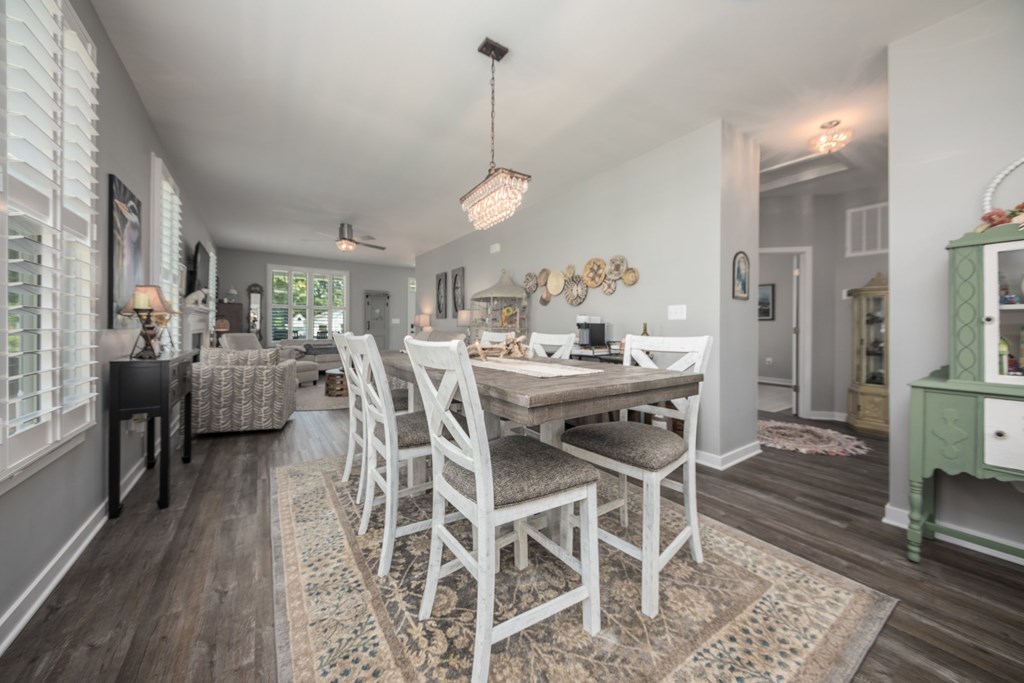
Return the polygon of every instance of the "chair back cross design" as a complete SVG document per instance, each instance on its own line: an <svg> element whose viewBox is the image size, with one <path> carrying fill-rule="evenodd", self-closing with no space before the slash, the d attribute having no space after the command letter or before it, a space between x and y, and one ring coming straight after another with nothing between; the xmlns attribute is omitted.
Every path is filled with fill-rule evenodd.
<svg viewBox="0 0 1024 683"><path fill-rule="evenodd" d="M552 334L533 332L529 340L529 347L535 356L542 358L569 359L575 342L575 334ZM548 353L548 347L555 347L552 351Z"/></svg>

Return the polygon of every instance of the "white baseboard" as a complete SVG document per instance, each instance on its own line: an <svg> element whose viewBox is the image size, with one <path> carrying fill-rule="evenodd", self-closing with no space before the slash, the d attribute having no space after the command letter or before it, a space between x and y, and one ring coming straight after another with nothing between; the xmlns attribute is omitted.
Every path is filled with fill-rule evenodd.
<svg viewBox="0 0 1024 683"><path fill-rule="evenodd" d="M936 539L986 555L1024 566L1024 559L1010 554L942 533L936 533ZM882 521L887 524L900 528L905 529L909 526L909 511L887 504L885 508L885 514ZM988 539L1024 551L1024 544L1019 543L981 533L976 530L944 522L938 522L948 528Z"/></svg>
<svg viewBox="0 0 1024 683"><path fill-rule="evenodd" d="M107 519L107 504L105 500L86 520L0 619L0 655L3 654L102 527Z"/></svg>
<svg viewBox="0 0 1024 683"><path fill-rule="evenodd" d="M727 469L762 452L760 443L756 440L752 442L726 453L720 455L698 450L697 455L697 463L719 471Z"/></svg>
<svg viewBox="0 0 1024 683"><path fill-rule="evenodd" d="M817 411L810 411L800 417L812 420L820 420L829 421L846 422L847 418L847 413L843 412Z"/></svg>
<svg viewBox="0 0 1024 683"><path fill-rule="evenodd" d="M767 377L758 377L758 384L765 384L776 385L790 387L794 384L791 379L787 379Z"/></svg>

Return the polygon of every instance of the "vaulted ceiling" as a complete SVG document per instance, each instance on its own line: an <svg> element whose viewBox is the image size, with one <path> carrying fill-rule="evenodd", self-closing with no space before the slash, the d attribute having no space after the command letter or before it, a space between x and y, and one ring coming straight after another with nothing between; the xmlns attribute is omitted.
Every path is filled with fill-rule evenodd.
<svg viewBox="0 0 1024 683"><path fill-rule="evenodd" d="M416 255L472 231L457 199L484 176L489 158L489 61L475 50L486 35L511 48L497 72L497 162L535 176L520 212L607 166L618 164L720 117L759 139L765 167L806 154L806 142L821 122L836 117L857 130L845 157L852 167L847 183L862 182L885 164L887 110L885 50L887 43L980 2L976 0L637 0L521 0L514 2L391 0L93 0L97 10L165 144L174 172L220 246L315 256L338 254L329 236L343 220L389 248L384 253L360 248L345 259L411 265Z"/></svg>

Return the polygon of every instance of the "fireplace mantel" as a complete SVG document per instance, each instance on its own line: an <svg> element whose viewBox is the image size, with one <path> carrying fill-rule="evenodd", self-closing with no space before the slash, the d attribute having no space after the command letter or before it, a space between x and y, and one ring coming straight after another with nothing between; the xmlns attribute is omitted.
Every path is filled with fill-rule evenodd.
<svg viewBox="0 0 1024 683"><path fill-rule="evenodd" d="M211 333L211 316L212 308L204 305L186 305L183 310L182 317L182 348L193 350L210 345ZM200 342L197 347L192 338L197 334L201 335Z"/></svg>

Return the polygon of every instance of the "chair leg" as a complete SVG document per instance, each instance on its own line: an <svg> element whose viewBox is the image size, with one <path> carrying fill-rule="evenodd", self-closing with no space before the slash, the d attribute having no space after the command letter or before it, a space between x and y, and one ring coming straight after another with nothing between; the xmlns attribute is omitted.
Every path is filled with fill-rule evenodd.
<svg viewBox="0 0 1024 683"><path fill-rule="evenodd" d="M476 629L472 678L473 683L484 683L488 677L493 631L494 603L494 565L495 531L493 527L480 529L480 543L477 554L478 567L477 580L478 597L477 602Z"/></svg>
<svg viewBox="0 0 1024 683"><path fill-rule="evenodd" d="M527 519L521 519L514 522L514 528L516 535L514 543L514 562L516 570L523 570L527 568L529 564L528 553L528 537L526 531Z"/></svg>
<svg viewBox="0 0 1024 683"><path fill-rule="evenodd" d="M346 482L349 481L352 472L355 455L355 438L354 431L355 423L354 416L350 415L349 419L348 442L346 460L342 480Z"/></svg>
<svg viewBox="0 0 1024 683"><path fill-rule="evenodd" d="M358 531L358 535L363 535L367 532L376 490L378 484L371 469L375 469L375 464L376 458L364 457L364 462L365 472L363 479L365 482L363 489L363 511Z"/></svg>
<svg viewBox="0 0 1024 683"><path fill-rule="evenodd" d="M573 547L573 528L570 522L570 515L573 510L573 504L562 505L558 510L559 520L558 542L560 546L571 554Z"/></svg>
<svg viewBox="0 0 1024 683"><path fill-rule="evenodd" d="M643 535L641 555L642 559L642 613L654 619L659 613L659 575L658 564L660 552L660 487L656 473L644 473L643 482Z"/></svg>
<svg viewBox="0 0 1024 683"><path fill-rule="evenodd" d="M444 525L446 503L440 494L435 490L433 494L433 507L431 533L431 542L427 574L418 618L422 621L430 618L438 584L443 550L443 543L436 530Z"/></svg>
<svg viewBox="0 0 1024 683"><path fill-rule="evenodd" d="M626 475L619 473L619 496L622 501L622 505L619 509L620 524L624 529L628 527L628 500L627 496L628 490L628 479Z"/></svg>
<svg viewBox="0 0 1024 683"><path fill-rule="evenodd" d="M597 535L597 503L596 484L589 484L587 498L580 503L581 575L583 585L587 587L588 596L582 604L583 626L586 632L592 635L597 634L601 628L600 586L598 557L599 547Z"/></svg>
<svg viewBox="0 0 1024 683"><path fill-rule="evenodd" d="M699 527L699 518L697 510L695 462L691 461L686 464L686 492L685 497L687 522L691 528L692 532L690 543L691 553L694 560L698 564L703 562L703 557Z"/></svg>
<svg viewBox="0 0 1024 683"><path fill-rule="evenodd" d="M398 481L400 474L396 468L388 467L385 494L385 517L381 556L378 571L378 576L385 576L389 573L394 549L397 524L398 490ZM370 499L372 508L372 495Z"/></svg>

